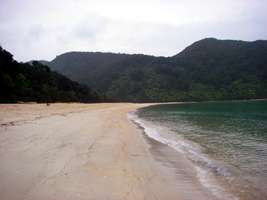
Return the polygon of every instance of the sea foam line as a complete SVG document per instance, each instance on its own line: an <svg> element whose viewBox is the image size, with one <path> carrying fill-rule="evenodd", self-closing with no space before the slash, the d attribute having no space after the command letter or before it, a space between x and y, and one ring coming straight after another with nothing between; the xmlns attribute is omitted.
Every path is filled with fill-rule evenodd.
<svg viewBox="0 0 267 200"><path fill-rule="evenodd" d="M194 166L196 170L198 179L199 179L200 183L219 199L224 200L238 200L238 198L227 191L217 183L215 179L210 176L210 172L223 176L228 177L226 176L231 176L231 173L225 168L221 166L216 164L214 161L203 155L201 153L200 149L189 144L192 143L185 140L173 141L175 140L168 139L162 136L157 130L157 128L148 125L148 122L138 117L137 112L131 112L127 114L127 118L132 121L144 129L144 133L149 137L174 149L178 152L184 154L189 160L193 161Z"/></svg>

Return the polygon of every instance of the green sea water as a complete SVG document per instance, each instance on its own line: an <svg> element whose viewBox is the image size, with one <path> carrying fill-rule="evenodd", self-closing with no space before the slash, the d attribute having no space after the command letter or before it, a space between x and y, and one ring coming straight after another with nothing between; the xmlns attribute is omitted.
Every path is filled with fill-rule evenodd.
<svg viewBox="0 0 267 200"><path fill-rule="evenodd" d="M240 194L244 196L244 199L267 199L267 100L256 100L254 101L239 101L217 102L192 103L176 104L168 104L153 106L139 110L138 115L141 119L154 123L158 127L164 127L170 132L189 142L188 144L196 144L199 146L198 150L189 147L191 145L184 145L181 147L191 160L203 168L204 170L211 171L217 176L221 176L228 180L228 182L238 189ZM176 145L178 149L180 144L179 137L175 139L165 132L159 130L159 134L164 138L171 140L176 140Z"/></svg>

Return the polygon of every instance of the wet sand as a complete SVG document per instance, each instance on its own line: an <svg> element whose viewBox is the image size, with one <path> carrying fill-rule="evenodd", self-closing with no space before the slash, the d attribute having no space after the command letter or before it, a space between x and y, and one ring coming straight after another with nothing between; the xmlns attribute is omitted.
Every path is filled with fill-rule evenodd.
<svg viewBox="0 0 267 200"><path fill-rule="evenodd" d="M189 200L193 199L204 200L215 199L198 181L194 167L184 156L164 145L146 137L141 129L127 118L127 113L149 104L116 103L112 104L52 104L48 107L44 104L28 104L0 105L0 200L72 200L76 199L87 200L140 200L144 199L153 200Z"/></svg>

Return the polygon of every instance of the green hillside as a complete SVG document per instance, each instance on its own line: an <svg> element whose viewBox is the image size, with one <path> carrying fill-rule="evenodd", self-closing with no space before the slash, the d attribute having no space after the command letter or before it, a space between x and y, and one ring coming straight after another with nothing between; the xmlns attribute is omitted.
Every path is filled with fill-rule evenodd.
<svg viewBox="0 0 267 200"><path fill-rule="evenodd" d="M0 47L0 103L12 103L20 101L53 102L71 102L75 101L82 102L93 102L98 101L98 95L87 87L76 82L72 81L66 77L56 72L51 71L48 67L38 62L26 63L19 63L14 60L12 55L8 52Z"/></svg>
<svg viewBox="0 0 267 200"><path fill-rule="evenodd" d="M219 40L212 38L207 38L194 43L178 54L172 57L156 57L144 55L132 55L107 53L71 52L57 56L54 60L48 63L51 68L65 75L74 80L94 88L109 100L130 101L194 101L211 100L267 98L267 41L260 41L250 42L227 40Z"/></svg>

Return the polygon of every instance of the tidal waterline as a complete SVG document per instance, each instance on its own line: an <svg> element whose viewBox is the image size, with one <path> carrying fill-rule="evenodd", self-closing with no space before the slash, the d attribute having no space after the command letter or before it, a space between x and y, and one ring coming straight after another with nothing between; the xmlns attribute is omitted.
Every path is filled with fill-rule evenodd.
<svg viewBox="0 0 267 200"><path fill-rule="evenodd" d="M137 113L139 118L144 121L143 125L151 127L159 136L166 143L181 151L200 168L220 179L225 179L227 184L231 184L231 189L244 199L267 199L267 189L267 100L257 100L255 101L207 102L199 103L172 104L168 104L153 106L141 109Z"/></svg>

